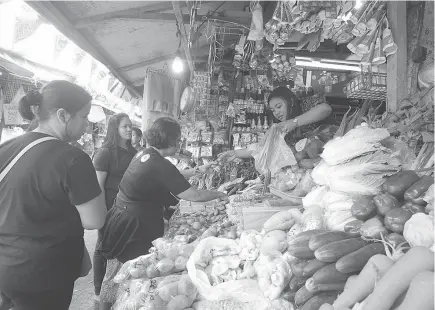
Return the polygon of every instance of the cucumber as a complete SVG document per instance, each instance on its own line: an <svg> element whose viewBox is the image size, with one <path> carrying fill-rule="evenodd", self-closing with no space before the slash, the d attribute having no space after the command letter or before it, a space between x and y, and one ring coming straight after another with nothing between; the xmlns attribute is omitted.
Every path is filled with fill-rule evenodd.
<svg viewBox="0 0 435 310"><path fill-rule="evenodd" d="M329 264L318 260L319 259L313 259L308 262L308 263L303 269L303 276L308 277L310 277L318 270Z"/></svg>
<svg viewBox="0 0 435 310"><path fill-rule="evenodd" d="M289 287L291 292L295 292L299 290L301 287L305 285L307 278L295 277L294 277L290 280Z"/></svg>
<svg viewBox="0 0 435 310"><path fill-rule="evenodd" d="M303 270L305 266L309 263L309 260L295 260L290 264L290 268L292 272L292 274L296 277L303 277Z"/></svg>
<svg viewBox="0 0 435 310"><path fill-rule="evenodd" d="M296 292L295 297L295 303L297 306L301 306L305 304L307 301L313 297L314 297L315 293L309 292L305 286L303 286Z"/></svg>
<svg viewBox="0 0 435 310"><path fill-rule="evenodd" d="M306 281L305 286L307 290L314 293L326 291L343 291L345 287L346 282L335 283L321 284L317 284L315 283L313 278L311 278Z"/></svg>
<svg viewBox="0 0 435 310"><path fill-rule="evenodd" d="M332 304L335 300L337 297L339 293L338 291L332 291L328 292L324 292L317 294L308 300L300 309L301 310L319 310L320 307L324 304Z"/></svg>
<svg viewBox="0 0 435 310"><path fill-rule="evenodd" d="M377 254L385 254L385 246L381 243L372 243L353 252L341 258L337 261L335 265L337 270L343 273L352 273L361 271L371 257Z"/></svg>
<svg viewBox="0 0 435 310"><path fill-rule="evenodd" d="M341 258L367 245L367 242L360 238L351 238L353 239L348 239L334 242L327 244L321 247L315 251L315 256L318 260L331 263L335 262Z"/></svg>
<svg viewBox="0 0 435 310"><path fill-rule="evenodd" d="M316 251L319 248L327 244L338 241L342 240L351 239L352 237L351 235L345 232L339 231L329 231L331 232L320 233L313 236L311 238L309 242L309 247L312 251Z"/></svg>
<svg viewBox="0 0 435 310"><path fill-rule="evenodd" d="M311 238L313 236L319 233L324 232L324 230L309 230L311 231L307 231L300 233L291 239L288 244L288 252L289 252L294 256L301 259L307 259L314 258L314 252L310 249L308 245Z"/></svg>
<svg viewBox="0 0 435 310"><path fill-rule="evenodd" d="M313 280L315 285L322 284L334 284L341 283L346 281L350 275L350 274L343 273L337 270L335 265L336 264L332 263L316 271L312 277L312 281Z"/></svg>
<svg viewBox="0 0 435 310"><path fill-rule="evenodd" d="M290 302L294 302L295 294L297 293L290 291L288 291L284 293L279 297L286 300Z"/></svg>

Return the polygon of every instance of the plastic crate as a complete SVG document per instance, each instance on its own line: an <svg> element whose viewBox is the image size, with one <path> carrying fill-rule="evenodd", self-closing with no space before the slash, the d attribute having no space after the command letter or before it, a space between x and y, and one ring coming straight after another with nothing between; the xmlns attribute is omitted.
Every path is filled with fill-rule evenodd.
<svg viewBox="0 0 435 310"><path fill-rule="evenodd" d="M387 75L379 73L363 73L358 75L353 78L346 84L344 92L348 98L364 99L368 99L385 100L387 92Z"/></svg>

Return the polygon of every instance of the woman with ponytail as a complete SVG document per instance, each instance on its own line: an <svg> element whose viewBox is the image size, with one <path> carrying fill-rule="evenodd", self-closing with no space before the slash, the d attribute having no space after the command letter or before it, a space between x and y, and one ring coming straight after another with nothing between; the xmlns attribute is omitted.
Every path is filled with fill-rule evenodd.
<svg viewBox="0 0 435 310"><path fill-rule="evenodd" d="M91 96L81 87L66 81L52 81L39 91L28 92L19 102L19 111L22 116L38 125L35 129L0 145L0 176L5 175L0 182L0 290L14 305L14 310L45 310L50 309L67 310L70 304L75 280L83 274L83 262L86 255L83 236L85 229L98 229L103 226L106 213L104 200L91 159L81 150L69 144L82 136L88 123L87 118L91 108Z"/></svg>

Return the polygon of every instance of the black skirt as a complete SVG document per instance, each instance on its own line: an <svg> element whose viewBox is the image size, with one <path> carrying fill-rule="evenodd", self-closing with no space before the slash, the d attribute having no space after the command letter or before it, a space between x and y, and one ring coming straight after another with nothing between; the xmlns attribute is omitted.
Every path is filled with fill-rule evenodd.
<svg viewBox="0 0 435 310"><path fill-rule="evenodd" d="M102 253L107 259L117 259L122 263L148 253L152 245L152 241L163 236L164 231L163 212L163 207L153 205L146 203L128 203L122 200L118 197L113 208L108 211L104 227L99 232L99 236L101 241Z"/></svg>

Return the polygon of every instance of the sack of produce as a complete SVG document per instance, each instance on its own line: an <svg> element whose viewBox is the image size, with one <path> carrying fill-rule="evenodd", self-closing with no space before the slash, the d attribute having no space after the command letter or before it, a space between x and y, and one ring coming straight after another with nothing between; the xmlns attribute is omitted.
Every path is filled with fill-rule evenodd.
<svg viewBox="0 0 435 310"><path fill-rule="evenodd" d="M255 167L260 173L265 174L269 170L273 176L280 171L284 167L296 165L297 163L296 159L291 149L284 140L284 137L280 130L277 126L273 126L267 131L263 140L259 143L257 149L252 154L255 160Z"/></svg>
<svg viewBox="0 0 435 310"><path fill-rule="evenodd" d="M245 271L244 268L249 268L250 264L243 261L240 256L242 250L237 242L233 240L221 238L210 237L200 241L187 262L187 268L189 276L201 295L208 300L217 301L229 299L235 299L242 302L257 300L263 295L258 286L256 280L246 279L240 279L240 275ZM243 269L239 266L243 265Z"/></svg>

